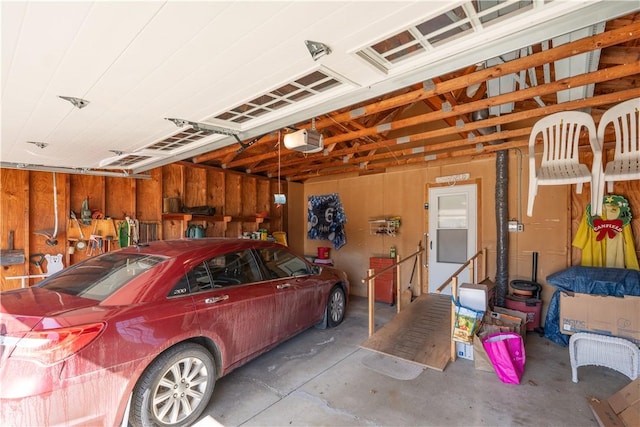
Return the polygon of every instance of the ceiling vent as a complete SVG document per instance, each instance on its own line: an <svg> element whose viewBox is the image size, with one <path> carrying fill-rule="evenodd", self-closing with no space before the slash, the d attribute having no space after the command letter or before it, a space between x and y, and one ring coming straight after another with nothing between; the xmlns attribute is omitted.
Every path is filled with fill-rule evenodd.
<svg viewBox="0 0 640 427"><path fill-rule="evenodd" d="M292 133L286 134L284 137L284 146L288 149L299 151L305 153L315 153L321 151L323 148L323 135L313 129L303 129Z"/></svg>

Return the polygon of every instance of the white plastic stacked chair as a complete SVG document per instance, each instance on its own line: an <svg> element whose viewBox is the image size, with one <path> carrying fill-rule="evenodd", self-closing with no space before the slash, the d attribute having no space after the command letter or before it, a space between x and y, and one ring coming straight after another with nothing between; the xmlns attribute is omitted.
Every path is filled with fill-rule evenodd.
<svg viewBox="0 0 640 427"><path fill-rule="evenodd" d="M572 381L577 384L578 380L577 367L591 365L607 367L615 370L634 380L638 377L640 369L640 349L631 341L621 338L583 332L572 334L569 341L569 349L572 372Z"/></svg>
<svg viewBox="0 0 640 427"><path fill-rule="evenodd" d="M604 194L604 185L607 184L607 189L609 193L613 192L614 181L633 180L640 180L640 98L634 98L612 107L604 113L598 125L597 134L599 146L603 147L606 128L612 125L615 133L615 148L613 160L607 162L603 175L599 180L598 196L595 213L592 207L592 213L602 215L602 201Z"/></svg>
<svg viewBox="0 0 640 427"><path fill-rule="evenodd" d="M589 114L576 111L569 111L556 113L541 119L533 126L529 141L529 189L527 214L530 218L533 213L534 200L538 190L538 186L545 185L557 185L576 184L576 192L580 195L584 183L591 183L591 201L593 206L598 194L598 184L601 173L601 151L597 140L595 123ZM583 129L587 131L591 147L594 154L593 166L590 170L586 165L580 163L578 149L580 134ZM543 153L540 167L536 167L535 147L537 138L542 134Z"/></svg>

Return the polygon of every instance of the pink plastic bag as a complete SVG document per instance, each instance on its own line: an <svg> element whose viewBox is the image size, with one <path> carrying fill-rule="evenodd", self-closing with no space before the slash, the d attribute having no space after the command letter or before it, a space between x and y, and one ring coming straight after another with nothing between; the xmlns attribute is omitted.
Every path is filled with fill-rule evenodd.
<svg viewBox="0 0 640 427"><path fill-rule="evenodd" d="M498 377L503 383L514 384L519 384L523 374L526 359L524 345L522 337L516 333L510 332L506 332L489 335L482 340L484 347Z"/></svg>

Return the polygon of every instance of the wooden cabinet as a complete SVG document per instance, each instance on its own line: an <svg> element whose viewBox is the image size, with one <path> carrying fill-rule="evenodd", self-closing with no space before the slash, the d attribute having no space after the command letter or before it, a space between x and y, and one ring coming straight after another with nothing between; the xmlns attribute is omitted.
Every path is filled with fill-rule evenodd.
<svg viewBox="0 0 640 427"><path fill-rule="evenodd" d="M392 305L395 303L395 297L397 282L396 268L392 268L375 278L375 301L388 303ZM380 271L393 265L396 260L392 258L378 257L370 257L370 269L373 269L377 273Z"/></svg>

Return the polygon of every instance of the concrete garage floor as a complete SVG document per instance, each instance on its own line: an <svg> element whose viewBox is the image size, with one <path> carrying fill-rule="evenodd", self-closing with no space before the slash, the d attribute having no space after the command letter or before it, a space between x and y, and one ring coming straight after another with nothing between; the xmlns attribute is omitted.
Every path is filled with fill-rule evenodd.
<svg viewBox="0 0 640 427"><path fill-rule="evenodd" d="M335 329L321 330L311 328L221 379L216 385L210 405L196 426L422 426L598 426L586 400L590 395L605 399L630 382L627 377L613 370L593 366L579 367L579 384L572 383L568 349L532 333L527 336L525 373L520 385L502 384L494 373L475 370L472 361L461 359L449 364L443 372L425 369L414 379L400 380L378 372L362 363L371 359L372 352L358 347L368 336L367 299L352 296L344 322ZM395 315L395 307L376 302L376 329Z"/></svg>

